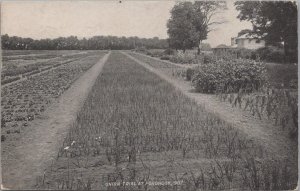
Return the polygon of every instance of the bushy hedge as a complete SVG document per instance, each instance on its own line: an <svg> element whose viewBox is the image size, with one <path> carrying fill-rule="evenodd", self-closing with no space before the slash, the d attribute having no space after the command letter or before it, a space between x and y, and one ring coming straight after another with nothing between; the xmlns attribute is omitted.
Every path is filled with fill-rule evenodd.
<svg viewBox="0 0 300 191"><path fill-rule="evenodd" d="M172 75L178 77L182 78L188 81L191 81L193 74L194 76L195 69L193 68L177 68L172 71Z"/></svg>
<svg viewBox="0 0 300 191"><path fill-rule="evenodd" d="M194 61L198 61L194 58L196 58L195 54L191 53L184 53L178 52L178 53L172 56L171 55L169 60L172 62L182 64L192 64L196 62Z"/></svg>
<svg viewBox="0 0 300 191"><path fill-rule="evenodd" d="M187 81L191 81L193 76L195 72L195 69L193 68L189 68L187 69L186 70L186 79Z"/></svg>
<svg viewBox="0 0 300 191"><path fill-rule="evenodd" d="M163 55L165 56L161 56L160 59L163 60L170 60L170 56L168 55Z"/></svg>
<svg viewBox="0 0 300 191"><path fill-rule="evenodd" d="M261 87L266 81L265 76L266 70L264 66L261 62L256 62L251 60L241 59L230 60L219 60L217 61L197 66L192 77L192 83L195 88L198 92L206 93L210 93L223 92L221 93L237 92L241 90L252 91Z"/></svg>
<svg viewBox="0 0 300 191"><path fill-rule="evenodd" d="M266 47L258 49L256 51L260 58L260 59L268 62L283 63L285 62L285 58L284 51L280 49L273 47Z"/></svg>
<svg viewBox="0 0 300 191"><path fill-rule="evenodd" d="M169 49L166 49L163 53L166 55L172 55L176 54L176 50L168 48Z"/></svg>

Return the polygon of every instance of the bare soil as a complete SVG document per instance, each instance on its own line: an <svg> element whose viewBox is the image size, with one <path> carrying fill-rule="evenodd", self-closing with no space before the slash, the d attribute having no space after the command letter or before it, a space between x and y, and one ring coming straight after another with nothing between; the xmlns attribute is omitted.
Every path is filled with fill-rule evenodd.
<svg viewBox="0 0 300 191"><path fill-rule="evenodd" d="M26 129L18 139L18 141L12 140L5 141L1 146L2 154L2 183L5 188L12 189L33 189L36 183L36 177L42 176L46 167L50 165L54 158L56 158L57 152L71 125L83 103L109 56L109 54L107 54L97 63L72 84L72 86L61 95L58 100L51 105L40 117L32 122L31 126Z"/></svg>
<svg viewBox="0 0 300 191"><path fill-rule="evenodd" d="M238 108L233 108L230 104L226 102L222 102L214 95L208 94L196 93L189 82L168 75L160 70L156 69L141 61L124 52L122 53L126 55L138 63L168 82L174 86L180 91L201 106L203 106L207 111L216 115L223 120L229 123L234 127L245 133L248 137L261 145L265 150L269 152L270 157L290 158L297 162L298 151L297 140L293 140L288 137L279 127L274 126L274 124L269 121L265 120L261 120L253 116L248 112Z"/></svg>

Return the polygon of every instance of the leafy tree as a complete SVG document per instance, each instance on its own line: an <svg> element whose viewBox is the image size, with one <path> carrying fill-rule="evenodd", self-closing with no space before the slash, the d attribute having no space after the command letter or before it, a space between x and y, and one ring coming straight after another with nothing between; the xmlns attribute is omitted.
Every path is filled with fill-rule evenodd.
<svg viewBox="0 0 300 191"><path fill-rule="evenodd" d="M184 51L188 48L198 47L198 55L200 52L201 42L207 38L207 34L212 30L211 25L223 23L223 21L216 22L212 20L213 16L217 14L221 10L226 9L226 2L220 1L197 1L193 3L191 2L182 2L175 5L171 11L171 18L169 19L167 24L169 37L169 44L172 48L181 49Z"/></svg>
<svg viewBox="0 0 300 191"><path fill-rule="evenodd" d="M238 34L238 38L239 37L245 34L251 34L252 32L252 30L250 29L243 29L245 30L241 30Z"/></svg>
<svg viewBox="0 0 300 191"><path fill-rule="evenodd" d="M1 40L2 49L8 49L10 46L9 37L6 33L5 35L2 35Z"/></svg>
<svg viewBox="0 0 300 191"><path fill-rule="evenodd" d="M246 20L252 22L253 28L252 33L256 35L265 39L268 44L277 44L282 42L284 45L284 51L286 56L290 61L296 59L297 55L298 38L297 33L297 5L295 1L236 1L235 4L236 8L239 12L238 18L241 20Z"/></svg>
<svg viewBox="0 0 300 191"><path fill-rule="evenodd" d="M185 3L180 3L174 6L171 11L171 17L168 21L167 26L168 27L169 43L170 47L177 49L182 49L184 53L186 49L191 48L195 46L195 42L192 38L194 34L189 34L195 32L194 27L191 22L194 16L193 4L190 2L183 2Z"/></svg>
<svg viewBox="0 0 300 191"><path fill-rule="evenodd" d="M203 40L207 39L207 36L210 31L214 30L212 27L213 25L220 24L224 23L226 21L217 21L213 20L213 17L217 14L219 14L222 10L226 10L227 9L227 5L225 1L195 1L194 5L195 9L196 16L194 20L193 19L193 24L195 27L198 34L196 39L195 40L197 43L198 50L198 54L200 54L200 50L201 44Z"/></svg>
<svg viewBox="0 0 300 191"><path fill-rule="evenodd" d="M211 47L209 43L202 43L201 45L201 49L205 51L210 51L211 49Z"/></svg>

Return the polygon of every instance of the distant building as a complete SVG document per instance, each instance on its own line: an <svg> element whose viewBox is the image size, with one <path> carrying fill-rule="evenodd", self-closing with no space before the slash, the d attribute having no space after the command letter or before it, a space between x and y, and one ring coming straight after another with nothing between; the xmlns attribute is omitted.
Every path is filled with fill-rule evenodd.
<svg viewBox="0 0 300 191"><path fill-rule="evenodd" d="M265 47L265 41L258 38L252 36L248 34L245 34L238 37L235 37L231 38L231 47L236 48L254 49L256 49L260 48Z"/></svg>
<svg viewBox="0 0 300 191"><path fill-rule="evenodd" d="M227 53L228 51L228 50L232 49L232 47L222 44L218 45L217 47L213 48L213 53L217 55L222 55Z"/></svg>

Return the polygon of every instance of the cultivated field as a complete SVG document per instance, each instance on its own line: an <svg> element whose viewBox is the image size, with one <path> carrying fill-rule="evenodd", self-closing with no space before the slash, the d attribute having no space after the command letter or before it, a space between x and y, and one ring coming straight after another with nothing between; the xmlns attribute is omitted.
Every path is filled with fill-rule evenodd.
<svg viewBox="0 0 300 191"><path fill-rule="evenodd" d="M3 59L3 63L1 75L1 85L5 85L9 83L15 82L23 79L23 80L30 76L44 72L57 67L63 64L67 64L67 63L75 61L90 55L94 55L95 51L4 51Z"/></svg>
<svg viewBox="0 0 300 191"><path fill-rule="evenodd" d="M20 136L19 134L36 118L40 116L54 100L60 96L65 90L69 88L73 81L97 62L106 52L94 51L85 52L75 51L25 51L8 51L3 53L8 60L14 60L10 57L15 57L15 54L23 58L28 58L30 64L27 65L27 69L33 67L32 71L25 70L22 64L23 60L18 60L19 64L14 67L16 68L10 68L12 63L4 59L3 66L2 76L10 74L11 78L4 77L2 83L17 76L18 79L12 82L9 82L1 87L1 129L2 127L1 141L6 141L9 139L14 139ZM45 55L49 57L52 55L58 56L58 58L51 58L41 59L44 61L39 61L39 59L33 59L38 55Z"/></svg>
<svg viewBox="0 0 300 191"><path fill-rule="evenodd" d="M207 112L205 108L198 105L169 83L163 80L123 54L114 51L110 56L101 74L98 78L78 114L57 154L57 158L45 171L44 175L38 178L36 188L57 189L93 189L124 190L219 190L223 189L246 190L274 190L295 188L297 181L297 163L294 157L269 152L264 145L240 131L218 116ZM156 61L149 58L130 54L156 68L161 69L166 74L172 76L172 72L177 66Z"/></svg>
<svg viewBox="0 0 300 191"><path fill-rule="evenodd" d="M2 164L8 165L4 167L3 179L18 188L24 185L39 189L63 189L158 190L285 190L294 188L297 184L297 137L298 127L297 114L298 110L296 89L287 88L284 84L281 89L274 85L261 88L254 92L229 92L222 90L213 94L196 93L191 83L196 67L201 65L173 63L130 51L124 52L114 51L110 54L106 51L5 51L3 59L1 102L1 117ZM290 70L287 66L269 64L267 75L277 84L284 81L288 84L290 80L286 78L279 79L275 76L283 76L276 71L279 67ZM6 179L21 176L13 174L29 172L38 177L25 176L22 181ZM231 118L228 112L240 114ZM36 153L37 160L30 159ZM83 84L90 87L79 87Z"/></svg>
<svg viewBox="0 0 300 191"><path fill-rule="evenodd" d="M270 64L272 63L265 64L266 66L266 71L265 75L268 83L258 90L253 92L248 92L241 88L238 93L231 92L227 89L222 89L215 93L219 100L229 102L233 107L237 107L245 111L247 111L260 120L267 119L276 126L280 126L284 131L284 133L294 139L297 139L298 129L298 98L297 87L290 88L290 83L297 79L297 67L294 65ZM129 54L142 61L148 64L152 67L158 69L167 75L189 81L191 81L192 76L195 69L198 65L197 64L191 65L180 65L171 63L168 61L164 61L137 53L131 52ZM297 81L295 81L294 86L297 86Z"/></svg>

